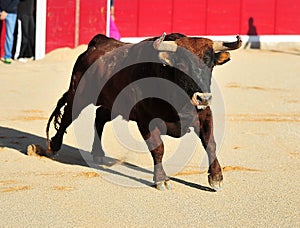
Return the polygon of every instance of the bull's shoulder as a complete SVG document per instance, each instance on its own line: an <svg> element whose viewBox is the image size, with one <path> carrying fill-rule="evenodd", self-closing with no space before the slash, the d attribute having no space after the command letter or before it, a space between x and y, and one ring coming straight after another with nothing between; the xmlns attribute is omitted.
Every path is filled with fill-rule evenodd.
<svg viewBox="0 0 300 228"><path fill-rule="evenodd" d="M103 51L106 47L106 49L112 49L128 44L121 41L117 40L113 38L108 37L102 34L96 34L89 43L88 46L88 48L102 49Z"/></svg>

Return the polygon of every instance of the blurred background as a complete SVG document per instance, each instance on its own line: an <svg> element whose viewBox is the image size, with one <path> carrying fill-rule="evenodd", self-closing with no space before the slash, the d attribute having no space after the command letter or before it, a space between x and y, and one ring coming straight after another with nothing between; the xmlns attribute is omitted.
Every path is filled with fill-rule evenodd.
<svg viewBox="0 0 300 228"><path fill-rule="evenodd" d="M300 34L300 5L293 0L228 0L224 1L220 0L114 0L113 2L105 0L65 0L60 2L53 0L37 0L35 12L36 24L36 59L42 58L47 53L55 49L62 47L66 47L75 48L82 44L86 44L91 40L94 35L100 33L109 35L109 31L108 27L111 10L108 10L112 3L114 7L114 21L119 31L122 40L127 41L132 41L132 38L142 38L152 36L157 36L165 32L169 33L173 32L177 32L193 36L233 36L237 34L255 37L280 35L280 37L285 36L295 36ZM0 26L0 34L1 38L0 51L2 54L3 50L4 25ZM296 40L300 37L296 36Z"/></svg>

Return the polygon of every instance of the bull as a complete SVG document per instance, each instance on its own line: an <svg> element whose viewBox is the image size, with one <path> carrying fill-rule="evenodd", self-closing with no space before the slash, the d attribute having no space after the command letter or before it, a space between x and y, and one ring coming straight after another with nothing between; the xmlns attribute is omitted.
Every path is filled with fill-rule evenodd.
<svg viewBox="0 0 300 228"><path fill-rule="evenodd" d="M157 189L170 188L170 178L166 175L162 163L164 152L164 145L160 135L168 135L174 137L180 137L189 132L191 126L199 137L207 153L209 162L208 179L210 186L215 189L220 189L223 178L222 171L216 155L216 145L213 133L213 121L212 112L209 106L212 97L210 88L212 73L214 66L224 64L230 60L230 55L228 51L238 49L241 45L241 39L237 35L237 40L233 42L212 41L206 38L190 37L177 33L150 38L136 44L124 43L102 35L96 35L89 43L86 51L79 56L73 68L71 80L68 91L64 93L57 103L56 107L50 117L46 128L48 148L46 152L48 156L56 154L61 148L63 136L67 128L86 106L92 103L97 106L95 124L96 131L92 153L94 162L102 164L105 154L101 145L96 148L96 140L101 140L104 125L120 114L125 119L135 121L142 136L145 141L152 156L154 164L154 174L153 179ZM177 93L169 90L163 82L171 82L179 88L181 92ZM52 120L57 131L54 137L49 140L49 130ZM149 81L148 86L136 83L150 78L162 79ZM123 93L120 100L116 102L119 98L118 94L122 93L128 87L127 93ZM175 103L161 99L166 97ZM160 97L153 95L158 92Z"/></svg>

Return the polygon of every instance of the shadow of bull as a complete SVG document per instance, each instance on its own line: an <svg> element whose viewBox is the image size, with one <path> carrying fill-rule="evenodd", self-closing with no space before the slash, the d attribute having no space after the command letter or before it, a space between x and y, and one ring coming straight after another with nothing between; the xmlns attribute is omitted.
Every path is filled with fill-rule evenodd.
<svg viewBox="0 0 300 228"><path fill-rule="evenodd" d="M112 174L131 179L140 183L147 186L154 186L152 182L138 178L122 173L118 171L107 168L103 168L102 166L91 166L87 164L83 157L86 157L90 155L90 152L80 150L74 147L63 144L60 153L54 160L61 163L69 165L77 165L87 167ZM32 143L40 145L46 145L46 138L42 137L18 130L10 128L0 126L0 147L5 147L17 150L21 153L27 155L27 146ZM204 191L215 192L215 190L209 187L207 187L194 183L189 182L176 177L169 177L173 181L185 185L189 187ZM112 158L107 158L112 165L117 163L134 170L143 172L153 174L153 172L139 166L126 162L120 162L120 160ZM82 157L82 153L86 153L83 155Z"/></svg>

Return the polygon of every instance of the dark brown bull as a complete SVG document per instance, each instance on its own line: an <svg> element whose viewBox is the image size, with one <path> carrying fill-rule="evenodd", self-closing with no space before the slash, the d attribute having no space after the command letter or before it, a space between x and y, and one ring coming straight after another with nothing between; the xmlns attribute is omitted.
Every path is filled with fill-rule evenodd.
<svg viewBox="0 0 300 228"><path fill-rule="evenodd" d="M56 135L48 141L48 149L47 154L54 154L60 149L63 136L67 128L78 116L83 108L92 103L99 106L96 113L95 127L97 131L94 143L101 138L105 123L110 121L118 115L122 115L125 119L136 121L139 129L152 155L154 163L154 182L159 190L169 185L169 180L162 166L162 160L164 152L164 147L160 134L165 134L175 137L180 137L189 131L189 127L193 127L208 154L209 164L209 184L216 189L220 187L223 178L221 168L216 156L216 145L213 134L213 124L212 113L208 103L211 98L210 87L212 70L215 65L220 65L229 61L229 53L225 50L233 50L242 46L239 36L235 42L214 42L206 38L188 37L177 33L168 35L164 38L155 37L133 45L120 42L102 35L95 36L90 42L86 51L79 56L73 69L71 81L69 89L58 102L56 107L49 119L47 126L47 140L49 136L49 127L54 117L54 124L57 131ZM153 77L166 80L176 84L187 94L188 99L180 98L181 94L169 94L168 88L156 84L152 85L163 96L167 96L178 101L175 108L167 102L154 97L148 97L144 94L153 92L153 88L145 87L138 85L132 86L138 80L151 78ZM92 154L95 162L102 162L104 152L101 146L93 146ZM119 93L128 86L132 87L130 91L119 104L114 105ZM93 75L89 76L88 69L94 68ZM157 118L161 119L150 126L151 121ZM63 115L61 115L61 108L64 107ZM131 110L125 109L132 106Z"/></svg>

